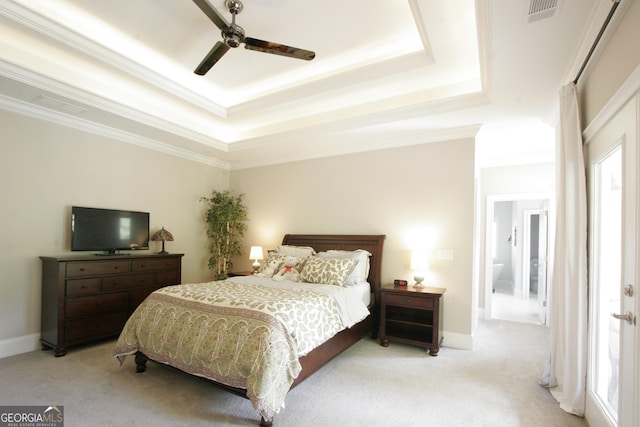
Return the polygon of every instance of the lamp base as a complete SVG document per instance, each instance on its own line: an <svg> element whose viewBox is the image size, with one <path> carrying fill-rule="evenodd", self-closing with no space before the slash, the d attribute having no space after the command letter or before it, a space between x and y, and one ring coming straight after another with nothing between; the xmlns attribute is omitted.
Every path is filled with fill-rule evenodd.
<svg viewBox="0 0 640 427"><path fill-rule="evenodd" d="M260 264L258 260L255 260L252 264L253 273L256 274L258 271L260 267Z"/></svg>
<svg viewBox="0 0 640 427"><path fill-rule="evenodd" d="M422 276L414 276L414 278L415 282L413 286L416 287L424 287L424 284L422 283L424 279L424 277Z"/></svg>
<svg viewBox="0 0 640 427"><path fill-rule="evenodd" d="M166 241L162 240L162 250L157 254L165 255L169 253L166 251L165 250L165 242Z"/></svg>

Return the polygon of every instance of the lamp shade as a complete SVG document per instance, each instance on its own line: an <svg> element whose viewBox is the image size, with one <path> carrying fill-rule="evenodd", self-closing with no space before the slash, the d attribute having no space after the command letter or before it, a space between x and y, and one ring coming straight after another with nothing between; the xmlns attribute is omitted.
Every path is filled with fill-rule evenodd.
<svg viewBox="0 0 640 427"><path fill-rule="evenodd" d="M425 271L429 269L428 255L426 251L413 251L411 258L411 265L410 267L412 270Z"/></svg>
<svg viewBox="0 0 640 427"><path fill-rule="evenodd" d="M163 227L162 228L154 233L150 238L151 241L161 241L162 243L162 248L161 252L158 253L162 254L166 254L169 252L165 251L165 241L174 241L173 235L167 230Z"/></svg>
<svg viewBox="0 0 640 427"><path fill-rule="evenodd" d="M157 231L152 235L150 239L153 241L174 241L174 239L171 233L163 227L161 229Z"/></svg>
<svg viewBox="0 0 640 427"><path fill-rule="evenodd" d="M262 260L263 258L263 250L261 246L251 246L249 259L256 260Z"/></svg>

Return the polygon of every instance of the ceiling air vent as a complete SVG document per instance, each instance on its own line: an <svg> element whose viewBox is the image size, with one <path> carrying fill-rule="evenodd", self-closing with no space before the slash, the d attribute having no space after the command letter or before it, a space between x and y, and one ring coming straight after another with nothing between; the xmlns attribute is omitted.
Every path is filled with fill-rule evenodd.
<svg viewBox="0 0 640 427"><path fill-rule="evenodd" d="M548 18L554 15L558 4L558 0L530 0L530 3L528 13L528 23Z"/></svg>

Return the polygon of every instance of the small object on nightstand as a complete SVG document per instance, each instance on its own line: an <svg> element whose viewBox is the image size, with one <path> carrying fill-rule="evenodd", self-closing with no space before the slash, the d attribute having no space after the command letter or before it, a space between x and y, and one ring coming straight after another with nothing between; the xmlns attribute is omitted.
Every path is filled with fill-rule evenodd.
<svg viewBox="0 0 640 427"><path fill-rule="evenodd" d="M395 285L383 285L380 290L380 344L385 347L389 345L389 341L393 341L420 346L428 349L432 356L437 356L442 340L443 311L442 302L442 297L446 290L445 288L419 287L413 286L399 287Z"/></svg>
<svg viewBox="0 0 640 427"><path fill-rule="evenodd" d="M408 282L406 280L396 279L394 281L394 286L407 286L408 284Z"/></svg>

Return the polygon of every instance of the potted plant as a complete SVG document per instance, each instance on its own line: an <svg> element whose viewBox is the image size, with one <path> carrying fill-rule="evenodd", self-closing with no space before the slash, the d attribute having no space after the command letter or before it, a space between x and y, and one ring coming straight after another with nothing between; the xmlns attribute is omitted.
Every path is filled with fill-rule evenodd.
<svg viewBox="0 0 640 427"><path fill-rule="evenodd" d="M214 280L222 280L226 278L232 266L231 256L241 255L241 242L248 225L244 222L248 220L247 209L243 202L243 194L234 194L228 190L222 191L214 190L210 198L201 197L200 201L206 203L207 207L205 214L205 220L207 224L207 235L209 239L209 250L211 255L208 261L208 267L214 270Z"/></svg>

